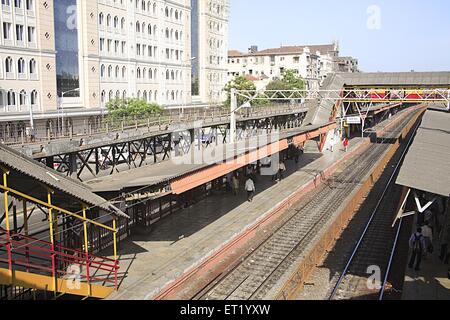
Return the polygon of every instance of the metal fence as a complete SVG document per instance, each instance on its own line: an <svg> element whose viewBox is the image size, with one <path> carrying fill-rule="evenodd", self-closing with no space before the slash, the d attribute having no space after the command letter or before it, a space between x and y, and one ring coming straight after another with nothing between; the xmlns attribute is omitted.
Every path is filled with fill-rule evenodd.
<svg viewBox="0 0 450 320"><path fill-rule="evenodd" d="M78 139L95 135L114 133L119 133L131 130L144 129L150 132L157 132L169 130L171 126L189 123L202 122L203 124L224 123L228 122L230 118L229 112L223 108L215 107L206 109L170 110L166 110L161 114L143 118L135 117L112 118L107 115L85 118L66 117L65 119L49 119L35 122L34 130L29 129L29 122L23 121L0 123L0 142L9 145L21 145L37 143L47 143L51 141L62 139ZM248 108L240 111L238 118L242 120L247 118L273 116L285 114L291 114L297 110L301 109L302 105L282 104L268 106Z"/></svg>

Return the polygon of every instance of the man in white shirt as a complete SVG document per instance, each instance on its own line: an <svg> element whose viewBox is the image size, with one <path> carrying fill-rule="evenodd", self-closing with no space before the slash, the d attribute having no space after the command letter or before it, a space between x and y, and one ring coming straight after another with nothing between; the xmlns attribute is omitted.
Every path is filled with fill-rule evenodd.
<svg viewBox="0 0 450 320"><path fill-rule="evenodd" d="M253 200L256 189L253 181L250 177L249 176L245 184L245 189L247 192L247 196L248 202L252 202Z"/></svg>

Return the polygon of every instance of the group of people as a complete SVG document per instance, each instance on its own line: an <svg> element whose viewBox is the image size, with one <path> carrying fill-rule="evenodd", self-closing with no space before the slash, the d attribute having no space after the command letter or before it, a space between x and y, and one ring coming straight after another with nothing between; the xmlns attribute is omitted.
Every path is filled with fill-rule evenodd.
<svg viewBox="0 0 450 320"><path fill-rule="evenodd" d="M418 220L417 222L418 226L415 232L411 236L409 240L409 246L411 250L411 256L409 262L409 268L420 272L422 260L426 260L429 254L433 255L435 251L434 244L440 244L439 259L444 264L448 265L450 261L450 217L444 213L447 211L441 207L441 210L426 210L423 214L419 214ZM447 273L450 279L450 267Z"/></svg>
<svg viewBox="0 0 450 320"><path fill-rule="evenodd" d="M337 139L339 139L335 136L334 135L331 139L330 144L330 151L333 152L334 152L334 147L337 143ZM342 144L344 148L344 151L347 152L348 150L349 144L349 140L345 135L344 138L342 140Z"/></svg>
<svg viewBox="0 0 450 320"><path fill-rule="evenodd" d="M245 190L247 193L247 200L252 203L255 193L256 193L255 180L255 175L251 173L249 173L248 169L247 172L245 184ZM239 194L240 186L241 181L239 175L236 171L235 173L229 174L227 177L227 185L232 188L231 189L232 193L236 196Z"/></svg>

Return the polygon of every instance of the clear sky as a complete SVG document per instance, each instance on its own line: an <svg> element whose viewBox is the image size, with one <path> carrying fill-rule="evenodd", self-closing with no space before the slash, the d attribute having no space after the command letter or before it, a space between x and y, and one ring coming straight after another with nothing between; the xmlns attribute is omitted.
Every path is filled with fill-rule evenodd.
<svg viewBox="0 0 450 320"><path fill-rule="evenodd" d="M229 48L245 51L252 45L258 45L260 49L289 45L315 44L330 43L334 40L339 40L342 55L350 55L358 58L362 71L450 71L450 1L446 0L281 0L230 0L231 7Z"/></svg>

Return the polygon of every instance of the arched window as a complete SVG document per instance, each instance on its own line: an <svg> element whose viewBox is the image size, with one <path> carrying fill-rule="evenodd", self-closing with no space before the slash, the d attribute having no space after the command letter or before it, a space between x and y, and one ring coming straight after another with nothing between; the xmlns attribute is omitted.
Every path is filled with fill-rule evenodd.
<svg viewBox="0 0 450 320"><path fill-rule="evenodd" d="M104 25L104 14L101 12L99 15L99 25L102 26Z"/></svg>
<svg viewBox="0 0 450 320"><path fill-rule="evenodd" d="M109 101L112 101L114 97L113 94L114 94L112 90L110 91L109 92Z"/></svg>
<svg viewBox="0 0 450 320"><path fill-rule="evenodd" d="M36 66L36 61L35 59L31 59L29 63L29 71L31 75L36 74L37 69Z"/></svg>
<svg viewBox="0 0 450 320"><path fill-rule="evenodd" d="M112 76L113 69L112 65L109 65L108 70L108 78L110 78L111 80Z"/></svg>
<svg viewBox="0 0 450 320"><path fill-rule="evenodd" d="M127 98L127 94L126 91L123 91L122 95L122 99L125 100Z"/></svg>
<svg viewBox="0 0 450 320"><path fill-rule="evenodd" d="M168 70L166 70L166 80L170 80L170 71Z"/></svg>
<svg viewBox="0 0 450 320"><path fill-rule="evenodd" d="M122 78L125 79L126 79L126 69L125 65L122 69Z"/></svg>
<svg viewBox="0 0 450 320"><path fill-rule="evenodd" d="M124 30L125 28L125 18L122 18L121 21L121 29Z"/></svg>
<svg viewBox="0 0 450 320"><path fill-rule="evenodd" d="M139 33L141 32L141 26L139 21L137 21L136 24L136 32Z"/></svg>
<svg viewBox="0 0 450 320"><path fill-rule="evenodd" d="M120 99L120 95L121 95L119 90L117 90L116 93L115 97L116 99Z"/></svg>
<svg viewBox="0 0 450 320"><path fill-rule="evenodd" d="M102 106L104 105L106 97L106 92L103 90L101 93L101 100Z"/></svg>
<svg viewBox="0 0 450 320"><path fill-rule="evenodd" d="M9 92L8 90L7 97L7 106L15 106L16 104L16 95L14 91L10 90Z"/></svg>
<svg viewBox="0 0 450 320"><path fill-rule="evenodd" d="M143 94L143 100L148 101L148 98L147 91L144 91Z"/></svg>
<svg viewBox="0 0 450 320"><path fill-rule="evenodd" d="M118 16L115 16L114 19L114 28L117 29L119 28L119 20Z"/></svg>
<svg viewBox="0 0 450 320"><path fill-rule="evenodd" d="M30 102L31 100L31 106L36 106L38 103L38 95L36 90L33 90L31 93Z"/></svg>
<svg viewBox="0 0 450 320"><path fill-rule="evenodd" d="M120 78L120 70L119 66L116 66L115 71L115 78L118 79Z"/></svg>
<svg viewBox="0 0 450 320"><path fill-rule="evenodd" d="M140 89L137 93L137 99L140 99L141 97L141 93Z"/></svg>
<svg viewBox="0 0 450 320"><path fill-rule="evenodd" d="M136 75L137 73L137 78L140 79L141 77L141 69L139 68L137 68Z"/></svg>
<svg viewBox="0 0 450 320"><path fill-rule="evenodd" d="M25 106L26 104L26 91L24 90L22 90L19 95L19 105L21 106Z"/></svg>
<svg viewBox="0 0 450 320"><path fill-rule="evenodd" d="M147 69L145 68L143 68L142 74L142 78L145 79L146 79L147 75Z"/></svg>
<svg viewBox="0 0 450 320"><path fill-rule="evenodd" d="M169 10L167 6L165 9L165 15L168 19L169 15Z"/></svg>
<svg viewBox="0 0 450 320"><path fill-rule="evenodd" d="M153 79L153 70L150 68L148 72L149 79Z"/></svg>
<svg viewBox="0 0 450 320"><path fill-rule="evenodd" d="M105 75L106 69L105 65L102 64L101 66L101 70L100 75L101 73L101 78L105 78Z"/></svg>
<svg viewBox="0 0 450 320"><path fill-rule="evenodd" d="M111 25L111 15L109 14L108 13L106 23L107 27L110 27Z"/></svg>
<svg viewBox="0 0 450 320"><path fill-rule="evenodd" d="M8 73L12 73L13 71L13 61L11 57L7 57L5 61L5 72Z"/></svg>
<svg viewBox="0 0 450 320"><path fill-rule="evenodd" d="M23 58L19 58L18 63L18 73L22 75L25 74L26 70L25 72L25 60Z"/></svg>
<svg viewBox="0 0 450 320"><path fill-rule="evenodd" d="M150 89L149 94L148 100L149 102L152 101L153 97L153 94L151 90Z"/></svg>

